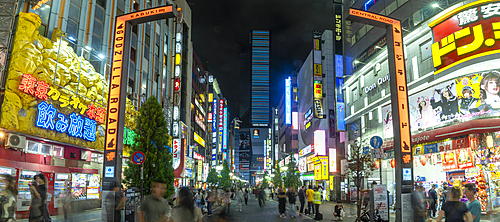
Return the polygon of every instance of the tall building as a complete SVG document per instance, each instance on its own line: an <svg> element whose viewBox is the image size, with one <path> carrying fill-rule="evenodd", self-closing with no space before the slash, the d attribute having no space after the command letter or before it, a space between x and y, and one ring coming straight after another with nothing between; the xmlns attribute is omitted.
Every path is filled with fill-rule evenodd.
<svg viewBox="0 0 500 222"><path fill-rule="evenodd" d="M251 127L265 127L269 126L270 111L269 98L269 85L270 63L270 30L252 30L251 35L252 58L251 59L252 80L251 107Z"/></svg>

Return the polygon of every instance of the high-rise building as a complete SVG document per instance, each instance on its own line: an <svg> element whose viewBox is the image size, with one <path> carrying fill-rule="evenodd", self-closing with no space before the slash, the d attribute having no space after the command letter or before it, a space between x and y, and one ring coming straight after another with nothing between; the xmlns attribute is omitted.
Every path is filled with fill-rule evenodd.
<svg viewBox="0 0 500 222"><path fill-rule="evenodd" d="M251 127L267 127L269 124L269 115L270 117L269 108L269 89L270 57L270 30L252 30L251 35L252 57L251 61L252 77L251 111Z"/></svg>

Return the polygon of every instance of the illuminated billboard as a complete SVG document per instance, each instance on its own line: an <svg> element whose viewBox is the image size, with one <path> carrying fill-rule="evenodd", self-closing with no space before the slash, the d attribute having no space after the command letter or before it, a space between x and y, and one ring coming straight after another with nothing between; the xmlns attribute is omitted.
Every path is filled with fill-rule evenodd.
<svg viewBox="0 0 500 222"><path fill-rule="evenodd" d="M223 116L223 146L224 152L227 148L227 107L224 107Z"/></svg>
<svg viewBox="0 0 500 222"><path fill-rule="evenodd" d="M437 74L461 63L477 58L498 53L500 52L500 44L496 43L500 38L499 32L500 30L500 14L498 10L499 7L497 1L486 1L476 1L466 5L457 8L445 14L428 25L432 28L434 42L431 47L434 67L437 69L433 74Z"/></svg>
<svg viewBox="0 0 500 222"><path fill-rule="evenodd" d="M318 130L314 131L314 151L316 156L325 156L326 154L326 144L325 130Z"/></svg>
<svg viewBox="0 0 500 222"><path fill-rule="evenodd" d="M292 123L291 114L292 108L291 99L292 101L291 94L291 78L290 76L286 79L285 80L285 124L289 125Z"/></svg>
<svg viewBox="0 0 500 222"><path fill-rule="evenodd" d="M298 112L292 112L292 129L297 130L298 128Z"/></svg>
<svg viewBox="0 0 500 222"><path fill-rule="evenodd" d="M331 148L329 150L329 172L332 173L336 173L337 171L337 163L336 150L337 149Z"/></svg>

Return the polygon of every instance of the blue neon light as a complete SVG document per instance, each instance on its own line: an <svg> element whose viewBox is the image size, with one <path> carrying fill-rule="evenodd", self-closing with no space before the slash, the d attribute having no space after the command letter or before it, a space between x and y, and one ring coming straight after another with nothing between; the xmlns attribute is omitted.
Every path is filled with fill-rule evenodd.
<svg viewBox="0 0 500 222"><path fill-rule="evenodd" d="M84 120L83 138L86 140L94 142L96 139L96 121L85 117Z"/></svg>
<svg viewBox="0 0 500 222"><path fill-rule="evenodd" d="M365 2L364 6L364 10L366 11L372 6L376 3L376 0L367 0L369 1Z"/></svg>
<svg viewBox="0 0 500 222"><path fill-rule="evenodd" d="M223 112L223 149L226 150L227 148L227 107L224 107Z"/></svg>
<svg viewBox="0 0 500 222"><path fill-rule="evenodd" d="M43 101L38 104L38 118L37 116L36 126L39 127L52 130L54 129L54 119L56 114L56 110L53 106L52 104L48 104L47 102Z"/></svg>
<svg viewBox="0 0 500 222"><path fill-rule="evenodd" d="M292 107L291 100L292 100L291 95L291 78L290 76L286 79L285 80L285 123L288 125L290 125L292 121L291 120L291 111Z"/></svg>
<svg viewBox="0 0 500 222"><path fill-rule="evenodd" d="M38 104L38 114L37 119L35 125L38 127L50 130L54 130L60 133L66 133L73 137L82 138L88 141L95 142L96 138L96 131L97 123L96 121L80 115L76 113L71 113L69 119L62 113L58 113L52 104L43 101ZM54 121L55 119L58 119L54 122Z"/></svg>
<svg viewBox="0 0 500 222"><path fill-rule="evenodd" d="M69 121L64 114L60 113L58 113L57 116L58 119L56 123L56 131L60 132L61 133L65 133L67 130L69 125Z"/></svg>

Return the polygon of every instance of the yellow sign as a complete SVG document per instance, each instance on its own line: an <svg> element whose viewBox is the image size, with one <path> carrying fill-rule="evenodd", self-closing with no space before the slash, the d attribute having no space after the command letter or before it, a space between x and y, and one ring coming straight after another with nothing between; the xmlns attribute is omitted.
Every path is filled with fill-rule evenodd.
<svg viewBox="0 0 500 222"><path fill-rule="evenodd" d="M335 176L330 176L329 184L330 190L331 191L333 191L334 177Z"/></svg>
<svg viewBox="0 0 500 222"><path fill-rule="evenodd" d="M205 147L205 143L204 139L199 136L196 132L193 132L194 138L195 141L202 146Z"/></svg>
<svg viewBox="0 0 500 222"><path fill-rule="evenodd" d="M328 161L328 157L326 156L320 156L319 158L321 165L321 180L328 180L329 178Z"/></svg>
<svg viewBox="0 0 500 222"><path fill-rule="evenodd" d="M322 77L322 65L320 64L314 64L314 76Z"/></svg>
<svg viewBox="0 0 500 222"><path fill-rule="evenodd" d="M314 167L314 172L315 180L318 181L322 179L321 176L322 176L321 171L322 169L321 164L315 164Z"/></svg>

